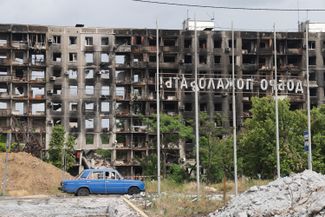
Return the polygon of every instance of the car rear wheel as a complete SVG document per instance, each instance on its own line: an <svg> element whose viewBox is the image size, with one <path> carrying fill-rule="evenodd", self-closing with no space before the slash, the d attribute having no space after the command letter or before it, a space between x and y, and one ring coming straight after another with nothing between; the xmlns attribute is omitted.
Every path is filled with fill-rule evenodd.
<svg viewBox="0 0 325 217"><path fill-rule="evenodd" d="M87 188L82 188L78 189L78 190L76 194L78 196L88 196L90 192L89 191Z"/></svg>
<svg viewBox="0 0 325 217"><path fill-rule="evenodd" d="M129 195L138 194L140 193L140 189L138 187L132 186L134 187L130 187L128 191L128 193Z"/></svg>

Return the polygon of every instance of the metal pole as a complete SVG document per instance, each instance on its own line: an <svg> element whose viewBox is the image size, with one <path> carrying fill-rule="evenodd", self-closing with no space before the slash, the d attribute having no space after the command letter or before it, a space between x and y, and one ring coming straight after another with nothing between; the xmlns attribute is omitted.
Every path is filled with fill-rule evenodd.
<svg viewBox="0 0 325 217"><path fill-rule="evenodd" d="M235 67L234 48L234 35L233 22L231 23L232 35L232 79L233 83L232 88L232 104L233 122L233 137L234 165L234 174L235 190L235 194L237 197L238 193L238 187L237 168L237 144L236 119L236 107L235 88Z"/></svg>
<svg viewBox="0 0 325 217"><path fill-rule="evenodd" d="M275 23L274 26L274 58L275 82L275 107L276 125L276 150L277 168L277 177L279 178L281 177L280 172L280 163L279 144L279 120L278 101L278 94L277 75L277 59L276 40L276 36Z"/></svg>
<svg viewBox="0 0 325 217"><path fill-rule="evenodd" d="M156 98L157 104L156 102L157 118L157 186L157 190L159 196L161 192L160 186L161 188L160 165L160 107L159 84L159 41L159 37L158 22L156 19Z"/></svg>
<svg viewBox="0 0 325 217"><path fill-rule="evenodd" d="M309 21L306 21L306 69L307 95L307 115L308 133L308 169L311 170L312 170L312 162L311 137L311 126L310 107L310 96L309 77L309 37Z"/></svg>
<svg viewBox="0 0 325 217"><path fill-rule="evenodd" d="M199 153L199 121L198 94L198 79L197 54L197 40L196 17L195 15L194 31L195 29L194 39L194 52L195 72L195 131L196 151L196 169L197 189L197 198L199 198L200 192L200 172Z"/></svg>

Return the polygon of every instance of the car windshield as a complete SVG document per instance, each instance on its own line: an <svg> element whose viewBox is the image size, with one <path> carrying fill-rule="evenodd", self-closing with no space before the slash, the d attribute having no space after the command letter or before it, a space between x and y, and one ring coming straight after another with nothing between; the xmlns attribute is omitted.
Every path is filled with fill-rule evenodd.
<svg viewBox="0 0 325 217"><path fill-rule="evenodd" d="M90 172L91 171L84 171L78 175L76 179L86 179L88 176Z"/></svg>

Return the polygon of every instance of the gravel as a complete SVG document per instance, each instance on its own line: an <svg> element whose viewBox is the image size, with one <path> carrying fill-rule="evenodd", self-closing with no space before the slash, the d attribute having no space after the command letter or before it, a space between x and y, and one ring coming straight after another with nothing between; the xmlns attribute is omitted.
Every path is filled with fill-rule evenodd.
<svg viewBox="0 0 325 217"><path fill-rule="evenodd" d="M209 214L208 217L236 217L269 216L294 217L311 216L318 217L325 216L325 176L309 170L303 172L298 174L294 174L288 177L280 178L264 186L254 186L245 192L234 198L222 209Z"/></svg>
<svg viewBox="0 0 325 217"><path fill-rule="evenodd" d="M72 197L40 197L18 198L0 197L0 216L3 217L53 217L88 217L92 216L101 217L107 216L108 217L138 217L140 216L124 202L121 196L101 196L79 197Z"/></svg>

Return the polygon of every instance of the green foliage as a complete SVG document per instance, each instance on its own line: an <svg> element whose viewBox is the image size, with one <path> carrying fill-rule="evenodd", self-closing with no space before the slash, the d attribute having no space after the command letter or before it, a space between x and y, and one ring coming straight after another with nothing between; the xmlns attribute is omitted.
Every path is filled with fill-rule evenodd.
<svg viewBox="0 0 325 217"><path fill-rule="evenodd" d="M252 177L256 177L257 174L260 174L262 178L273 178L276 174L276 143L275 110L275 103L272 97L266 97L264 98L253 98L251 111L252 115L252 119L247 119L244 123L244 129L241 134L239 140L239 155L243 161L243 171L245 175ZM292 172L300 172L306 167L306 154L303 150L303 132L307 125L306 116L303 111L290 111L290 106L288 100L279 100L279 122L280 142L281 174L286 175Z"/></svg>
<svg viewBox="0 0 325 217"><path fill-rule="evenodd" d="M69 135L66 142L65 141L65 131L63 126L61 125L55 125L52 130L52 134L51 139L49 145L49 162L50 162L54 165L59 168L63 168L64 164L63 159L63 154L65 157L65 165L67 169L67 170L73 166L75 162L74 151L75 138L74 137ZM66 143L66 147L64 147L64 143Z"/></svg>
<svg viewBox="0 0 325 217"><path fill-rule="evenodd" d="M147 156L146 155L143 159L139 159L141 167L142 167L143 171L143 175L146 176L157 176L157 155L155 154L151 154Z"/></svg>
<svg viewBox="0 0 325 217"><path fill-rule="evenodd" d="M321 105L319 108L315 108L311 111L312 129L312 143L313 163L313 169L318 172L325 173L325 120L325 105Z"/></svg>
<svg viewBox="0 0 325 217"><path fill-rule="evenodd" d="M223 133L225 133L222 127L222 117L217 112L213 118L209 118L208 113L200 113L200 158L202 167L206 170L205 177L206 181L212 183L221 181L224 175L231 176L233 168L233 152L232 139L228 137L221 139Z"/></svg>
<svg viewBox="0 0 325 217"><path fill-rule="evenodd" d="M111 150L103 149L98 149L97 148L96 153L106 160L110 160L111 159L111 155L112 151Z"/></svg>
<svg viewBox="0 0 325 217"><path fill-rule="evenodd" d="M176 182L177 183L183 183L186 177L186 173L184 169L181 165L177 164L171 164L169 168L169 179L170 179Z"/></svg>

